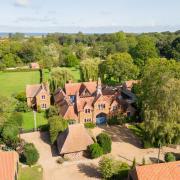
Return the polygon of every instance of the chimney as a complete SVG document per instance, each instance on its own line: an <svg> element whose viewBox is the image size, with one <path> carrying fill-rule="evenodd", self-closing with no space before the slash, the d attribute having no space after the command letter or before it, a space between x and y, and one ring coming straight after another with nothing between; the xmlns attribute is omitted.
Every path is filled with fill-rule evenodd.
<svg viewBox="0 0 180 180"><path fill-rule="evenodd" d="M71 82L72 84L72 80L68 80L69 85Z"/></svg>
<svg viewBox="0 0 180 180"><path fill-rule="evenodd" d="M98 78L96 92L97 97L98 95L102 95L102 91L101 80L102 79Z"/></svg>

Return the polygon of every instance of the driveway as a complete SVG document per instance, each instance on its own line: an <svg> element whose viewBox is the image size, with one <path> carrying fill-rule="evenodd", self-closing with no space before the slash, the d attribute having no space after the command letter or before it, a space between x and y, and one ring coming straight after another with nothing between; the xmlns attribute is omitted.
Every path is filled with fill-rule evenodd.
<svg viewBox="0 0 180 180"><path fill-rule="evenodd" d="M51 148L49 138L49 136L47 132L35 132L31 133L21 134L21 138L28 142L34 143L39 152L40 156L38 163L43 167L43 174L44 180L61 180L59 179L68 180L80 180L78 179L87 180L92 180L100 179L100 175L97 170L98 159L94 160L88 160L88 159L76 161L68 161L62 164L59 164L55 161L58 159L58 155L57 150L55 147Z"/></svg>
<svg viewBox="0 0 180 180"><path fill-rule="evenodd" d="M58 159L58 155L57 151L55 147L51 148L49 138L48 132L35 132L31 133L23 134L21 136L25 141L34 143L40 154L39 163L42 165L44 173L44 180L57 180L61 179L66 180L80 180L78 179L87 180L92 180L100 179L100 175L97 170L97 167L99 159L92 160L88 159L76 161L68 161L61 164L57 164L56 160ZM157 162L158 154L159 149L155 148L145 149L142 148L142 145L139 139L131 133L131 131L125 127L119 126L102 126L91 129L89 133L94 137L101 132L106 132L111 135L112 141L112 150L111 155L118 159L126 162L131 165L135 156L138 164L142 164L142 160L144 157L147 163ZM179 153L179 151L173 148L163 147L160 152L160 159L163 160L165 152L170 152Z"/></svg>

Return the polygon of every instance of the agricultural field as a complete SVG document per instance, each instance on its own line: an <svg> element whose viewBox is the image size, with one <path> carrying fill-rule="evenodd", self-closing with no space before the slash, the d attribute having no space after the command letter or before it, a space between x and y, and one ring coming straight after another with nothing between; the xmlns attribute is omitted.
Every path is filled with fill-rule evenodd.
<svg viewBox="0 0 180 180"><path fill-rule="evenodd" d="M0 94L3 96L12 96L12 94L21 92L25 91L25 88L27 84L30 84L39 83L40 79L40 75L39 71L32 71L30 72L0 72Z"/></svg>

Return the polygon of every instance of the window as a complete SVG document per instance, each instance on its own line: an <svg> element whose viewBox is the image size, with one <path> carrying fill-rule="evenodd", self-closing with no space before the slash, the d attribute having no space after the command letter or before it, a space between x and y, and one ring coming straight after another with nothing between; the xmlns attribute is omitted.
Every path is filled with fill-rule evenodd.
<svg viewBox="0 0 180 180"><path fill-rule="evenodd" d="M43 95L42 94L41 99L45 99L45 95Z"/></svg>
<svg viewBox="0 0 180 180"><path fill-rule="evenodd" d="M91 118L85 118L84 120L85 124L87 122L91 122Z"/></svg>
<svg viewBox="0 0 180 180"><path fill-rule="evenodd" d="M71 95L70 98L71 103L74 103L75 101L75 96L73 95Z"/></svg>
<svg viewBox="0 0 180 180"><path fill-rule="evenodd" d="M113 111L117 110L117 106L115 104L112 108Z"/></svg>
<svg viewBox="0 0 180 180"><path fill-rule="evenodd" d="M42 109L46 109L46 104L42 104L41 107Z"/></svg>
<svg viewBox="0 0 180 180"><path fill-rule="evenodd" d="M85 113L90 113L90 109L85 109Z"/></svg>
<svg viewBox="0 0 180 180"><path fill-rule="evenodd" d="M105 109L105 104L98 104L98 109L101 110Z"/></svg>

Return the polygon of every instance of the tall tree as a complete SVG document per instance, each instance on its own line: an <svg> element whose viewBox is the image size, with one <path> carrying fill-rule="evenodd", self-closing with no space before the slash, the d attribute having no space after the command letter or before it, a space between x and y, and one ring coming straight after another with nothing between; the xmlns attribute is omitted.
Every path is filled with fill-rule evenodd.
<svg viewBox="0 0 180 180"><path fill-rule="evenodd" d="M90 79L93 80L97 80L98 76L98 66L100 62L100 60L98 59L87 59L85 60L80 63L80 67L81 79L83 81L89 81Z"/></svg>
<svg viewBox="0 0 180 180"><path fill-rule="evenodd" d="M129 53L118 53L108 56L107 60L102 63L102 67L99 68L102 70L101 75L103 72L105 76L109 79L113 78L117 81L121 83L127 80L132 79L136 79L139 73L139 70L137 66L133 64L133 60Z"/></svg>
<svg viewBox="0 0 180 180"><path fill-rule="evenodd" d="M134 47L131 51L131 53L133 57L136 61L135 61L137 65L141 66L145 64L147 59L156 57L158 56L155 42L153 38L149 36L145 35L143 35L138 38L138 43L135 48ZM140 62L139 61L139 60L144 60Z"/></svg>
<svg viewBox="0 0 180 180"><path fill-rule="evenodd" d="M66 82L70 80L74 80L74 78L70 71L68 69L64 68L56 67L58 68L54 68L51 70L50 77L49 82L50 80L50 87L52 94L58 87L62 87L63 88Z"/></svg>
<svg viewBox="0 0 180 180"><path fill-rule="evenodd" d="M164 144L179 143L180 141L180 93L179 88L180 90L180 63L175 62L174 60L158 59L149 59L144 71L141 86L141 93L140 97L142 104L142 112L144 116L145 129L146 133L146 137L151 143L155 145Z"/></svg>

